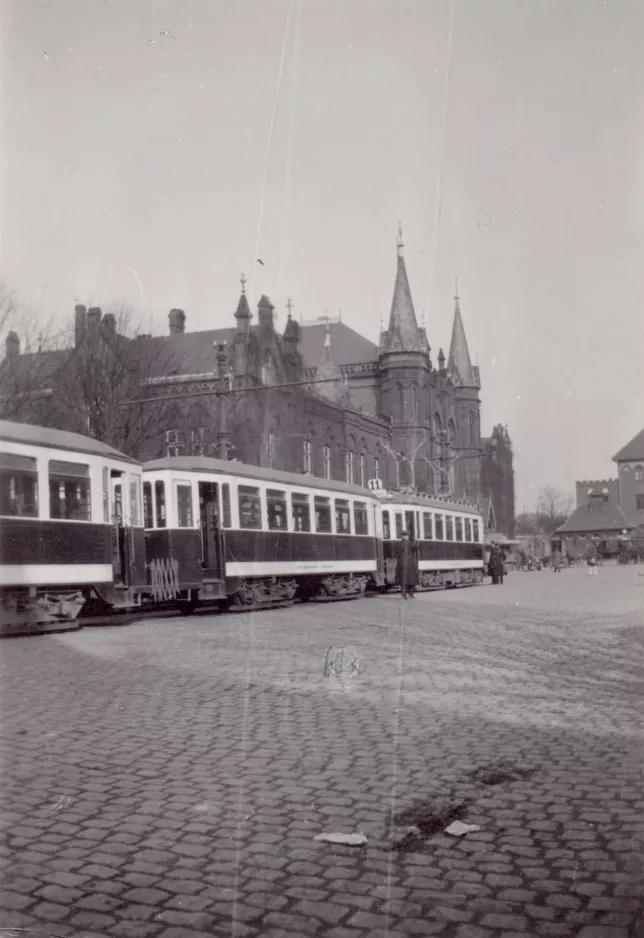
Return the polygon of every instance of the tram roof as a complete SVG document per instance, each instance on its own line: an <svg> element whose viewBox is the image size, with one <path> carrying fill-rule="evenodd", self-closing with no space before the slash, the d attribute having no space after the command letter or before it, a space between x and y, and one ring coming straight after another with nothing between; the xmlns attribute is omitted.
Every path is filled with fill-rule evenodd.
<svg viewBox="0 0 644 938"><path fill-rule="evenodd" d="M16 442L40 447L64 450L91 455L97 455L141 466L140 463L107 444L92 438L76 433L28 424L5 420L0 420L0 441L7 442Z"/></svg>
<svg viewBox="0 0 644 938"><path fill-rule="evenodd" d="M388 505L399 506L412 505L420 508L452 511L456 511L478 515L482 514L479 507L469 502L429 495L394 492L390 497L382 499L383 508Z"/></svg>
<svg viewBox="0 0 644 938"><path fill-rule="evenodd" d="M178 456L156 459L143 464L144 471L172 471L201 473L231 476L269 482L328 490L360 497L362 499L373 498L373 493L364 487L349 483L323 478L307 473L296 473L260 467L235 461L199 456Z"/></svg>

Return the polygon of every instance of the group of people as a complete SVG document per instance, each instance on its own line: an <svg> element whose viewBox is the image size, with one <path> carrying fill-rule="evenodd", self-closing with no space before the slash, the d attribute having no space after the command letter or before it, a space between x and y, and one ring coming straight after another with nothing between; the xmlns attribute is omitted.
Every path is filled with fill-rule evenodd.
<svg viewBox="0 0 644 938"><path fill-rule="evenodd" d="M419 546L409 531L404 530L402 533L398 548L396 560L396 582L401 590L401 597L405 600L414 598L419 576ZM488 562L488 571L494 585L503 585L505 572L505 555L501 548L493 543Z"/></svg>

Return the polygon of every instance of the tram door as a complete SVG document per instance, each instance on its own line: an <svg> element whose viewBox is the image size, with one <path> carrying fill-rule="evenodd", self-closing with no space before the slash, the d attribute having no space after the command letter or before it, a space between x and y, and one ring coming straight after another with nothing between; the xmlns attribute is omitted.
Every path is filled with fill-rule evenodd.
<svg viewBox="0 0 644 938"><path fill-rule="evenodd" d="M128 556L128 547L126 535L124 499L124 483L121 473L114 473L111 478L112 512L112 562L115 582L127 586Z"/></svg>
<svg viewBox="0 0 644 938"><path fill-rule="evenodd" d="M206 577L221 578L222 574L222 540L218 498L218 487L217 483L199 482L200 526L201 534L203 570Z"/></svg>

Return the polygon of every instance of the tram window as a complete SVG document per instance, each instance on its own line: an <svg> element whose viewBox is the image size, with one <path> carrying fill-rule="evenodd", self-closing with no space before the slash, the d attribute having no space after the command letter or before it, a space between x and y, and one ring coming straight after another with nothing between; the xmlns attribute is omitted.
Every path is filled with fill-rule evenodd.
<svg viewBox="0 0 644 938"><path fill-rule="evenodd" d="M479 527L479 523L478 519L474 519L472 523L473 529L473 538L474 542L478 543L480 542Z"/></svg>
<svg viewBox="0 0 644 938"><path fill-rule="evenodd" d="M443 523L443 514L435 514L435 540L444 540Z"/></svg>
<svg viewBox="0 0 644 938"><path fill-rule="evenodd" d="M166 528L166 510L165 483L160 480L155 480L155 498L156 520L156 527L161 528Z"/></svg>
<svg viewBox="0 0 644 938"><path fill-rule="evenodd" d="M347 500L335 499L336 534L350 534L351 531L349 503Z"/></svg>
<svg viewBox="0 0 644 938"><path fill-rule="evenodd" d="M383 539L389 540L391 536L391 532L389 511L383 509L382 515L382 519Z"/></svg>
<svg viewBox="0 0 644 938"><path fill-rule="evenodd" d="M403 528L403 524L402 513L396 512L395 516L396 538L399 539L402 537Z"/></svg>
<svg viewBox="0 0 644 938"><path fill-rule="evenodd" d="M152 489L152 484L149 482L143 482L143 501L144 523L144 528L149 529L154 527L153 512Z"/></svg>
<svg viewBox="0 0 644 938"><path fill-rule="evenodd" d="M318 533L331 533L332 529L331 522L331 511L329 498L316 496L314 499L315 521L315 528Z"/></svg>
<svg viewBox="0 0 644 938"><path fill-rule="evenodd" d="M368 535L368 516L366 503L358 502L354 502L354 529L356 535Z"/></svg>
<svg viewBox="0 0 644 938"><path fill-rule="evenodd" d="M79 520L87 521L91 520L90 476L89 469L87 465L55 460L49 460L50 517L54 519Z"/></svg>
<svg viewBox="0 0 644 938"><path fill-rule="evenodd" d="M455 540L461 542L463 541L463 519L460 517L455 517Z"/></svg>
<svg viewBox="0 0 644 938"><path fill-rule="evenodd" d="M423 514L423 531L425 540L432 540L432 522L431 513L425 512Z"/></svg>
<svg viewBox="0 0 644 938"><path fill-rule="evenodd" d="M103 488L102 492L103 510L103 518L104 522L108 523L110 522L109 501L109 471L107 467L103 467L102 474L102 480Z"/></svg>
<svg viewBox="0 0 644 938"><path fill-rule="evenodd" d="M291 497L294 530L297 532L310 532L310 508L309 497L302 493L293 493Z"/></svg>
<svg viewBox="0 0 644 938"><path fill-rule="evenodd" d="M467 518L465 520L465 542L472 542L472 523L471 519Z"/></svg>
<svg viewBox="0 0 644 938"><path fill-rule="evenodd" d="M176 483L176 495L178 526L180 528L191 528L193 524L192 491L192 486L188 483Z"/></svg>
<svg viewBox="0 0 644 938"><path fill-rule="evenodd" d="M137 476L131 476L129 485L131 521L132 526L141 527L140 493L140 478Z"/></svg>
<svg viewBox="0 0 644 938"><path fill-rule="evenodd" d="M453 516L449 515L445 515L445 527L446 529L445 540L450 541L454 541L454 533Z"/></svg>
<svg viewBox="0 0 644 938"><path fill-rule="evenodd" d="M0 457L0 514L25 517L38 517L37 492L37 464L35 458L19 456L3 453Z"/></svg>
<svg viewBox="0 0 644 938"><path fill-rule="evenodd" d="M113 523L116 525L123 525L123 513L122 490L121 482L114 485Z"/></svg>
<svg viewBox="0 0 644 938"><path fill-rule="evenodd" d="M222 497L223 524L224 528L232 528L231 515L230 488L229 483L223 483L221 487Z"/></svg>
<svg viewBox="0 0 644 938"><path fill-rule="evenodd" d="M240 528L245 529L261 529L261 501L259 492L259 488L240 485L238 487L238 500L239 508Z"/></svg>
<svg viewBox="0 0 644 938"><path fill-rule="evenodd" d="M284 491L267 489L268 526L269 530L287 531L287 522L287 515L286 496Z"/></svg>

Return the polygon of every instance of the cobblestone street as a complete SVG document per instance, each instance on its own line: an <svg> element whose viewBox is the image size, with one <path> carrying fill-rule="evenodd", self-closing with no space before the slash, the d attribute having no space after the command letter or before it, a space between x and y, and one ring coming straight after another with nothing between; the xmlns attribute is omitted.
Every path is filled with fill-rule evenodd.
<svg viewBox="0 0 644 938"><path fill-rule="evenodd" d="M644 568L606 566L591 580L583 569L510 574L505 585L422 595L407 603L394 596L325 605L310 604L254 615L206 616L2 642L2 808L4 873L0 925L38 929L62 936L94 935L143 938L196 936L367 938L436 935L445 938L508 938L516 936L640 937L644 798L642 788L642 679ZM330 646L352 651L361 663L360 670L324 676ZM320 832L362 832L368 841L362 848L314 841ZM455 816L481 830L452 838L443 831Z"/></svg>

